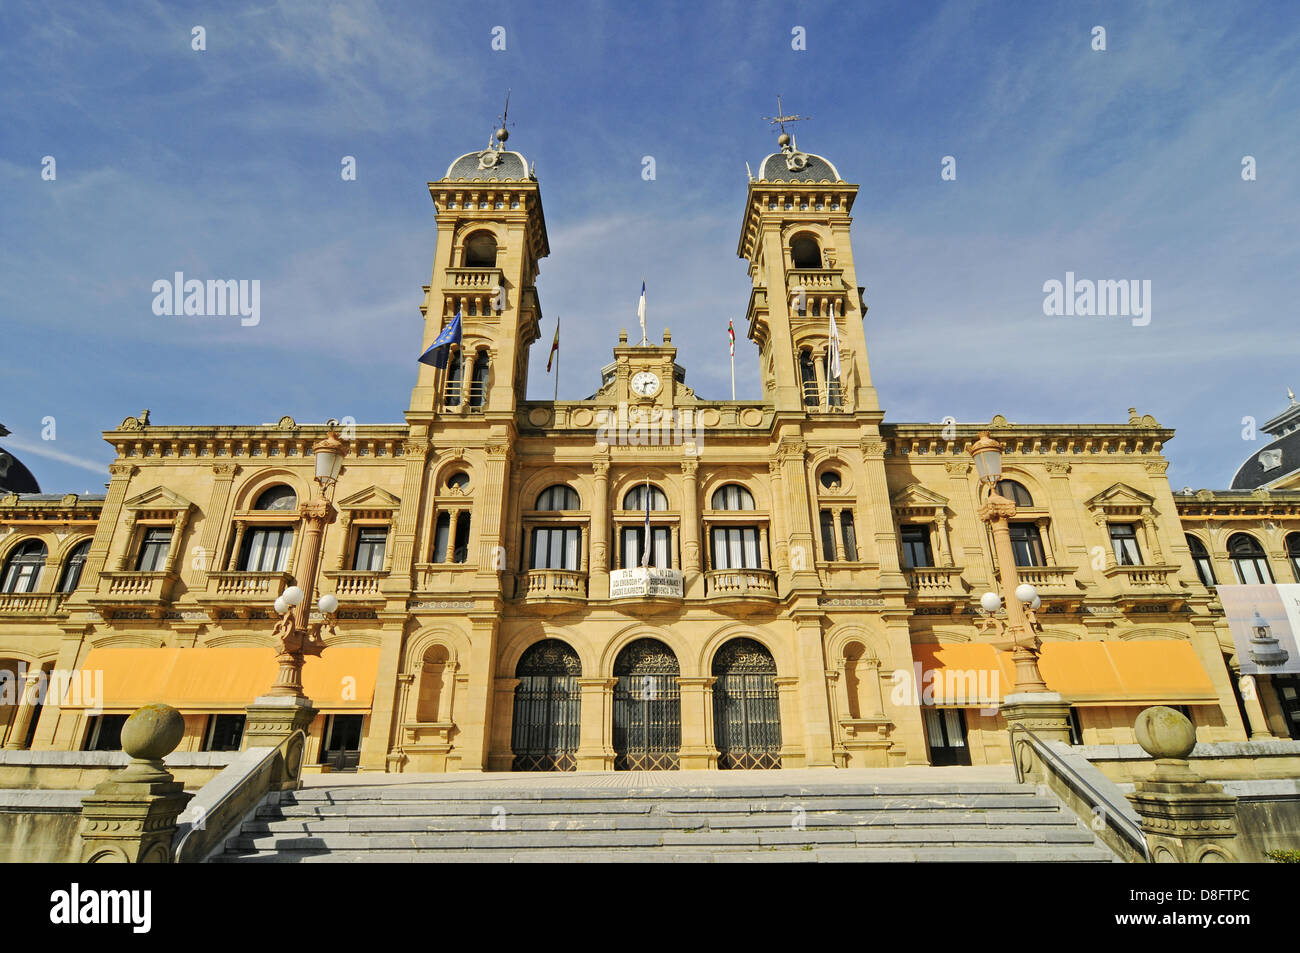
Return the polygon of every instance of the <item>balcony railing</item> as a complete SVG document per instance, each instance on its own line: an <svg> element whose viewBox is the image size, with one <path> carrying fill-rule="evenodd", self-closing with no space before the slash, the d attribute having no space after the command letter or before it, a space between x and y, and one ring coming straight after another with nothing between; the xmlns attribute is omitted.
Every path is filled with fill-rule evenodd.
<svg viewBox="0 0 1300 953"><path fill-rule="evenodd" d="M909 586L914 593L923 596L952 596L964 594L960 586L961 569L956 567L915 567L906 570Z"/></svg>
<svg viewBox="0 0 1300 953"><path fill-rule="evenodd" d="M1048 591L1073 588L1074 567L1058 566L1017 566L1016 571L1020 583L1034 585L1039 591Z"/></svg>
<svg viewBox="0 0 1300 953"><path fill-rule="evenodd" d="M57 612L66 598L67 593L0 593L0 616L15 617L38 617L51 615Z"/></svg>
<svg viewBox="0 0 1300 953"><path fill-rule="evenodd" d="M754 568L755 569L733 569L707 570L705 574L707 596L727 596L776 598L777 594L775 573L771 570Z"/></svg>
<svg viewBox="0 0 1300 953"><path fill-rule="evenodd" d="M503 272L496 268L452 267L447 269L448 290L459 290L492 293L495 289L503 286Z"/></svg>
<svg viewBox="0 0 1300 953"><path fill-rule="evenodd" d="M802 287L806 295L818 294L826 292L840 292L844 291L843 273L842 269L832 268L819 268L815 269L791 269L788 273L788 289L792 295L798 293L798 289Z"/></svg>
<svg viewBox="0 0 1300 953"><path fill-rule="evenodd" d="M101 580L106 584L106 589L92 597L92 601L104 601L112 603L161 603L169 597L172 584L176 577L173 573L150 571L112 571L100 573Z"/></svg>
<svg viewBox="0 0 1300 953"><path fill-rule="evenodd" d="M1169 575L1177 572L1177 567L1164 565L1118 565L1104 569L1103 574L1109 578L1126 579L1128 588L1141 589L1160 589L1167 588Z"/></svg>
<svg viewBox="0 0 1300 953"><path fill-rule="evenodd" d="M561 569L535 569L519 574L516 591L518 596L528 599L562 598L585 599L587 594L587 573Z"/></svg>
<svg viewBox="0 0 1300 953"><path fill-rule="evenodd" d="M246 599L252 599L272 603L291 582L291 576L284 572L237 571L210 572L208 578L208 593L224 600L236 601Z"/></svg>
<svg viewBox="0 0 1300 953"><path fill-rule="evenodd" d="M342 601L382 598L380 587L381 580L388 574L378 571L354 570L342 570L338 571L327 571L323 574L334 583L334 594Z"/></svg>

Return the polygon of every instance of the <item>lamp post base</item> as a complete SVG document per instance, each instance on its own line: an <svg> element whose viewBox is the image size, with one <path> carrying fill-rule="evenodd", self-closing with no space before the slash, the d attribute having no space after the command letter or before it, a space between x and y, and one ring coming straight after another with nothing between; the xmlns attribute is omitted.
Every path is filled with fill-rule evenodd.
<svg viewBox="0 0 1300 953"><path fill-rule="evenodd" d="M243 748L268 747L279 747L299 730L306 734L318 713L310 699L283 696L265 695L257 698L246 710L246 721L243 743ZM273 790L296 790L300 781L305 745L302 741L286 746L283 770L278 772L272 783Z"/></svg>
<svg viewBox="0 0 1300 953"><path fill-rule="evenodd" d="M1069 712L1071 707L1058 692L1018 692L1004 696L1000 711L1007 725L1021 724L1045 741L1060 741L1070 744Z"/></svg>

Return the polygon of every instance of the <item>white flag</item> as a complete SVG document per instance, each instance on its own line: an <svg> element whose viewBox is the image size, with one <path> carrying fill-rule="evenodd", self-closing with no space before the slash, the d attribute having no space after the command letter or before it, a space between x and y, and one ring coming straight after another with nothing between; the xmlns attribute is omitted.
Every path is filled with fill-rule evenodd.
<svg viewBox="0 0 1300 953"><path fill-rule="evenodd" d="M840 342L834 314L834 304L832 304L830 315L830 339L829 362L829 371L832 378L839 379L841 375L840 352Z"/></svg>
<svg viewBox="0 0 1300 953"><path fill-rule="evenodd" d="M643 279L643 283L637 311L642 332L642 341L647 341L645 320L646 318L646 298L645 283Z"/></svg>

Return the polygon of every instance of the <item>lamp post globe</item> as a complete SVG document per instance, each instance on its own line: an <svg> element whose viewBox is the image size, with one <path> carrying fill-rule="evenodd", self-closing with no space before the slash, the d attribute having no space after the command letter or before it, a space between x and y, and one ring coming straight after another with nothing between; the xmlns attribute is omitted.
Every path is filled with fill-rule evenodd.
<svg viewBox="0 0 1300 953"><path fill-rule="evenodd" d="M995 612L1001 607L1002 603L1001 597L996 592L987 592L982 595L980 602L982 608L987 612Z"/></svg>

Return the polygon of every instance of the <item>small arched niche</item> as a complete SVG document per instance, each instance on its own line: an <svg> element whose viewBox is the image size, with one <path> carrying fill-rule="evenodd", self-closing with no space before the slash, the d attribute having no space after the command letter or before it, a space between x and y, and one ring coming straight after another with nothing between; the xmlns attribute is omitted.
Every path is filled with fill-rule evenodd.
<svg viewBox="0 0 1300 953"><path fill-rule="evenodd" d="M423 723L438 722L448 720L449 713L444 711L444 702L449 700L449 653L444 645L433 645L425 652L419 676L419 689L416 712L416 720Z"/></svg>

